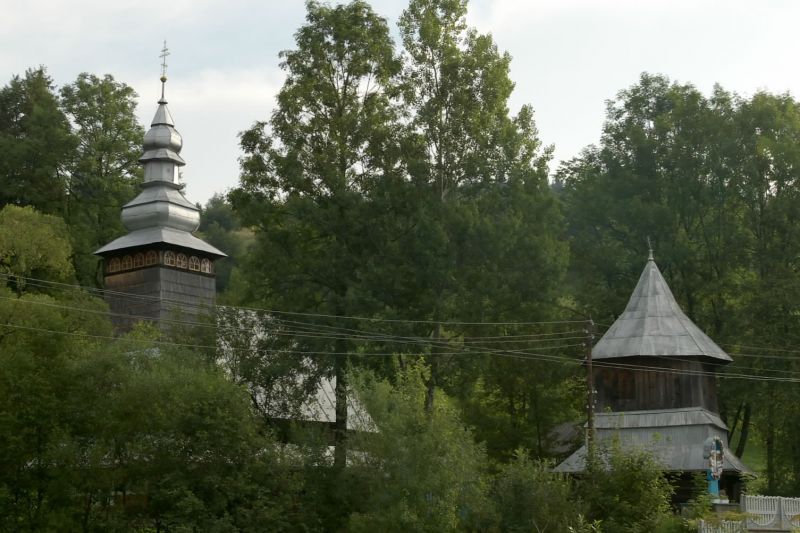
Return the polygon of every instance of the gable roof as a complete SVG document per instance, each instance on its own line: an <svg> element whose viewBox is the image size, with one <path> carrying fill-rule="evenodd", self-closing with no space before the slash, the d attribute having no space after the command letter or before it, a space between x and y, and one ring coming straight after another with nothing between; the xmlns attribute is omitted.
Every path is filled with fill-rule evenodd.
<svg viewBox="0 0 800 533"><path fill-rule="evenodd" d="M637 356L663 356L702 357L728 362L733 360L686 316L679 306L651 255L644 269L625 309L592 350L593 359L598 360Z"/></svg>

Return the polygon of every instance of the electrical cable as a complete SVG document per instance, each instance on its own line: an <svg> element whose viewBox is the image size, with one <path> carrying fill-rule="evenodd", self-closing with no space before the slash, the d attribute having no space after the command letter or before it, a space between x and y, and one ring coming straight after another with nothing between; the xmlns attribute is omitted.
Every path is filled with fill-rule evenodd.
<svg viewBox="0 0 800 533"><path fill-rule="evenodd" d="M224 306L229 308L243 310L265 312L278 315L303 316L389 323L431 324L454 325L490 326L507 325L511 326L532 325L576 324L585 323L587 320L569 320L526 322L508 322L492 321L480 322L458 321L442 321L406 319L394 319L370 317L300 312L238 306ZM33 284L65 287L73 289L81 289L89 292L157 302L170 303L175 303L185 307L205 308L206 306L153 296L142 295L72 284L57 282L22 276L15 276L0 272L0 277L10 280L17 279L23 279Z"/></svg>

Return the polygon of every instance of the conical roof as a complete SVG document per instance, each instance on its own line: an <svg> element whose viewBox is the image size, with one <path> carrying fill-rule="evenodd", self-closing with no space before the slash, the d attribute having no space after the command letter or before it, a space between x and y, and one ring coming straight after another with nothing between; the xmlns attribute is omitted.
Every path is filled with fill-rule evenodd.
<svg viewBox="0 0 800 533"><path fill-rule="evenodd" d="M729 362L733 360L686 316L677 303L670 289L651 255L624 311L592 349L592 358L597 360L637 356L678 357L700 357Z"/></svg>

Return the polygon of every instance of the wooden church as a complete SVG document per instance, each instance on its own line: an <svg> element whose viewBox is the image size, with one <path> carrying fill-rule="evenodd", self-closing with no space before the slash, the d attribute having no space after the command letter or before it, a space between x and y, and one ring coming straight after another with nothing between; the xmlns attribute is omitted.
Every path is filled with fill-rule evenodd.
<svg viewBox="0 0 800 533"><path fill-rule="evenodd" d="M666 470L678 478L678 500L682 499L682 489L691 486L692 474L708 470L708 459L704 457L704 443L708 438L718 437L722 440L724 453L724 468L720 486L730 497L738 496L740 475L750 471L728 448L728 431L718 412L715 378L716 371L733 360L686 316L679 306L656 264L651 251L644 269L624 311L592 349L594 388L596 392L595 440L600 449L616 438L624 448L638 448L650 451ZM585 444L555 468L558 472L580 473L585 469L586 448Z"/></svg>

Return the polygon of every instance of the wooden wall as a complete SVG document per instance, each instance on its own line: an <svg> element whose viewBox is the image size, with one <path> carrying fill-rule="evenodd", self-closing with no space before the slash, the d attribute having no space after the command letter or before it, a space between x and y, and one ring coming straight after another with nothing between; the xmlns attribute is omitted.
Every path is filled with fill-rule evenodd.
<svg viewBox="0 0 800 533"><path fill-rule="evenodd" d="M212 307L215 303L216 291L214 275L179 269L163 265L155 265L117 273L107 273L104 278L105 298L112 314L111 319L119 333L128 332L136 321L147 321L164 325L161 321L167 319L192 322L200 315L211 311Z"/></svg>
<svg viewBox="0 0 800 533"><path fill-rule="evenodd" d="M594 368L595 386L597 393L597 410L625 411L701 407L716 413L718 408L717 403L715 378L711 376L692 374L690 372L713 372L714 366L691 357L682 357L677 359L665 357L626 357L612 360L597 361ZM626 367L602 367L604 363L622 364Z"/></svg>

